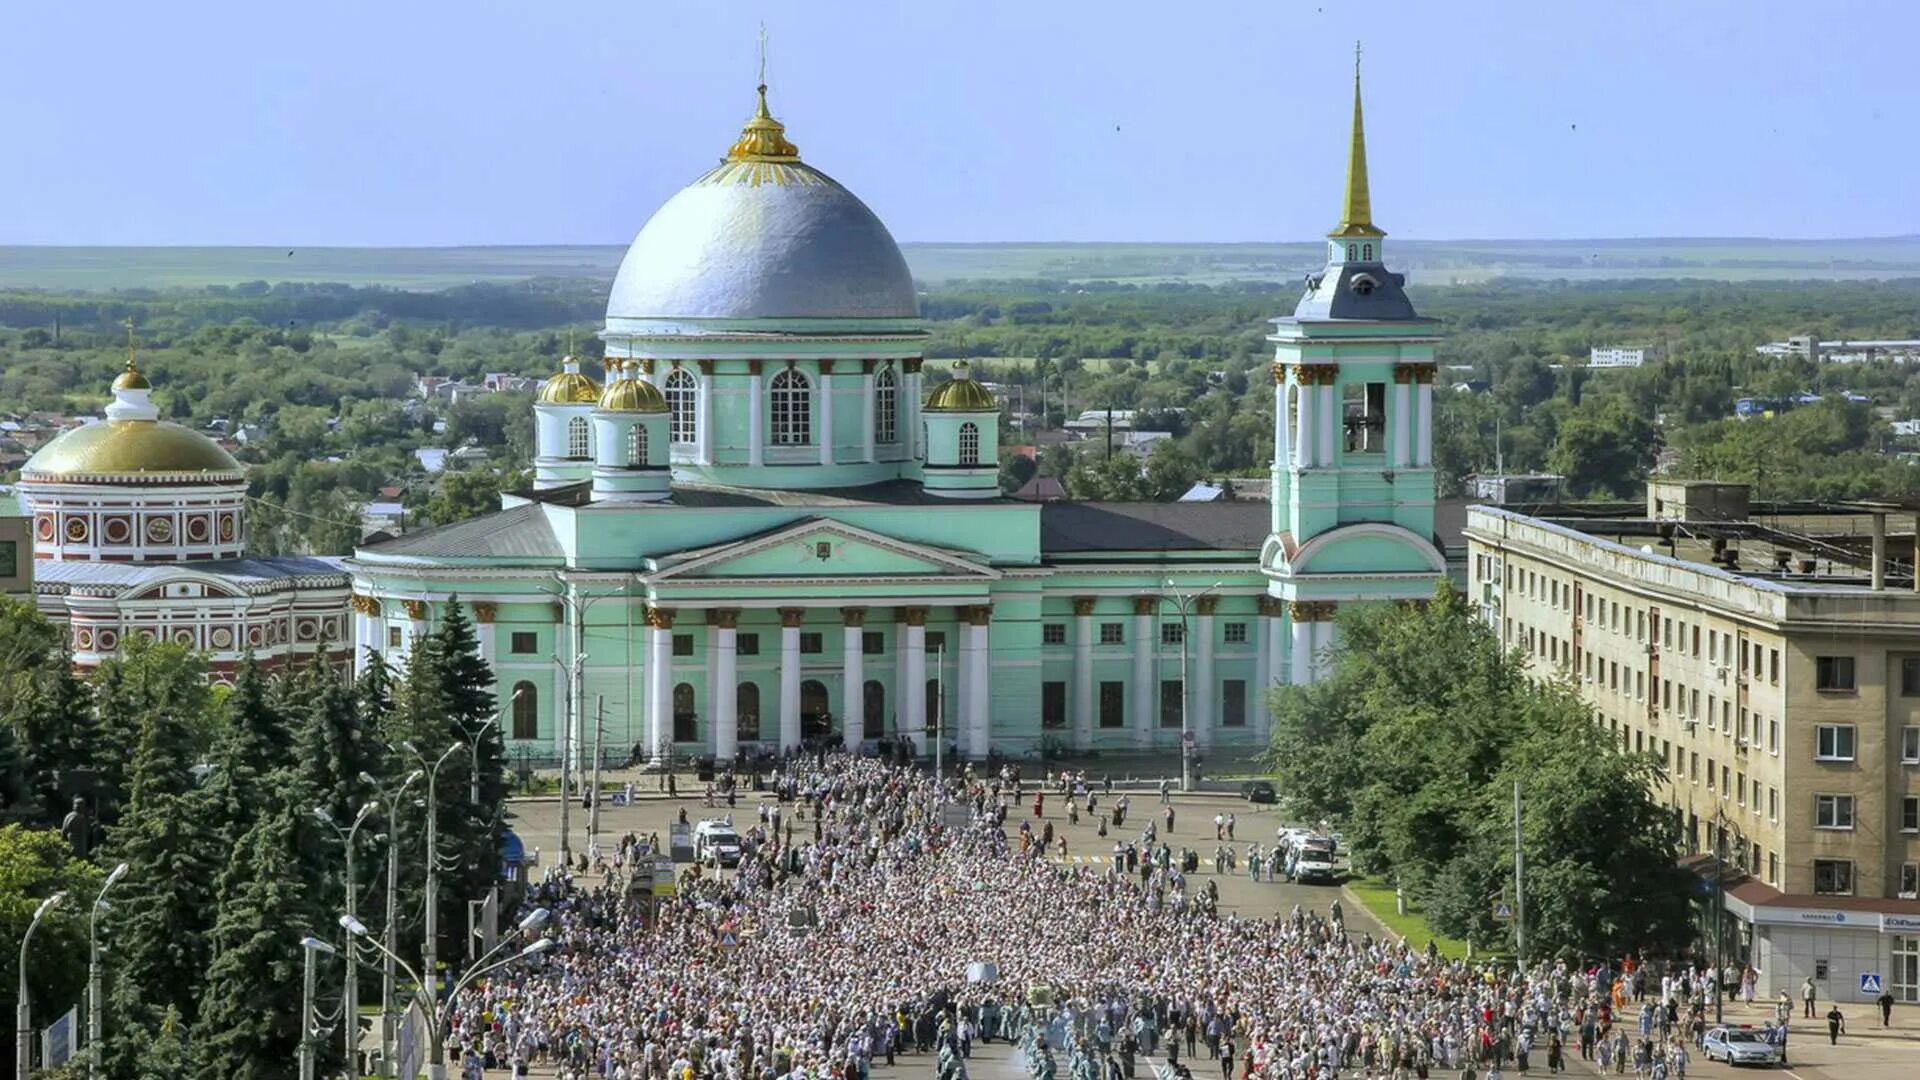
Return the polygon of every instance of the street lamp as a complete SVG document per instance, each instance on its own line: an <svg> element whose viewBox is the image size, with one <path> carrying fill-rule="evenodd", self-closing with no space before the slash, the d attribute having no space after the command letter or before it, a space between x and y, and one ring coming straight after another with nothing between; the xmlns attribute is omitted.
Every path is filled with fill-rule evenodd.
<svg viewBox="0 0 1920 1080"><path fill-rule="evenodd" d="M437 999L437 916L439 896L438 890L437 811L437 773L449 758L464 747L457 741L447 747L431 765L426 767L428 787L426 825L426 875L425 938L424 951L428 994ZM405 740L399 745L425 767L426 759L414 743Z"/></svg>
<svg viewBox="0 0 1920 1080"><path fill-rule="evenodd" d="M574 729L577 722L575 704L575 688L579 683L588 654L578 651L571 666L561 662L557 656L551 658L558 668L565 685L566 701L566 716L562 731L562 744L560 756L560 860L563 865L570 863L570 810L569 785Z"/></svg>
<svg viewBox="0 0 1920 1080"><path fill-rule="evenodd" d="M1192 789L1192 768L1193 748L1191 743L1192 735L1189 725L1189 699L1191 691L1188 672L1189 610L1195 602L1219 589L1223 582L1217 581L1198 593L1181 593L1171 578L1165 582L1165 590L1173 595L1180 618L1180 672L1181 676L1180 719L1181 791L1186 792Z"/></svg>
<svg viewBox="0 0 1920 1080"><path fill-rule="evenodd" d="M520 936L543 929L551 916L548 909L539 908L522 918L515 928L477 961L450 989L444 1005L433 995L429 986L406 962L369 937L366 927L351 915L342 915L338 922L347 932L386 954L389 960L398 963L414 981L417 988L416 999L429 1023L429 1080L446 1080L445 1043L447 1023L459 994L478 978L511 963L544 953L556 945L554 939L542 937L500 960L493 959Z"/></svg>
<svg viewBox="0 0 1920 1080"><path fill-rule="evenodd" d="M396 942L397 919L398 833L397 827L399 800L407 788L423 774L416 769L389 791L382 792L376 779L367 772L359 773L359 779L375 791L378 798L386 804L388 828L388 857L384 935L389 956ZM394 1004L396 973L390 960L383 964L382 999L382 1070L390 1075L394 1050L395 1026Z"/></svg>
<svg viewBox="0 0 1920 1080"><path fill-rule="evenodd" d="M89 917L89 952L87 1006L88 1041L87 1068L89 1078L98 1074L100 1046L103 1035L103 1011L98 938L98 917L109 909L105 901L106 894L125 874L129 868L127 863L121 862L110 872L97 896Z"/></svg>
<svg viewBox="0 0 1920 1080"><path fill-rule="evenodd" d="M356 836L363 825L379 807L379 802L370 801L362 807L349 827L342 829L324 807L316 807L312 812L314 817L333 831L342 841L345 852L345 876L344 889L346 910L350 913L357 913L357 875L355 869ZM358 1040L358 974L351 962L345 965L343 997L346 1060L351 1063L357 1060ZM352 943L349 937L346 947L351 955Z"/></svg>
<svg viewBox="0 0 1920 1080"><path fill-rule="evenodd" d="M44 917L65 898L66 892L60 891L43 900L34 912L21 944L17 1007L16 1012L16 1046L17 1080L30 1080L32 1054L32 1028L27 970L28 951L33 934Z"/></svg>
<svg viewBox="0 0 1920 1080"><path fill-rule="evenodd" d="M303 994L301 1016L301 1036L298 1048L299 1080L315 1080L315 1065L318 1037L314 1008L314 1000L316 981L315 954L338 955L336 949L330 944L315 937L307 936L300 941L303 951ZM342 1014L350 1029L354 1026L355 1018L348 1014ZM354 1059L350 1056L348 1060L350 1071ZM348 965L350 980L352 976L352 964Z"/></svg>

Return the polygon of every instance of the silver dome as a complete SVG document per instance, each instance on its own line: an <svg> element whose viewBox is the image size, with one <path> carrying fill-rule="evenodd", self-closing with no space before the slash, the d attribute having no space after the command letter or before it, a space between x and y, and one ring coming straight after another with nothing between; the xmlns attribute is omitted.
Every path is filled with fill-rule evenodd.
<svg viewBox="0 0 1920 1080"><path fill-rule="evenodd" d="M910 268L885 226L857 197L826 175L800 162L727 161L672 197L647 222L629 248L613 284L607 311L608 319L916 318L918 311Z"/></svg>

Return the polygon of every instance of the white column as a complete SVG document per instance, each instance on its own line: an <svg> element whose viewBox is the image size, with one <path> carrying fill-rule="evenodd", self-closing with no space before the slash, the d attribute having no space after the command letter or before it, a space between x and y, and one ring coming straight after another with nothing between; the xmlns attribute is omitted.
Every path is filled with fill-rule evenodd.
<svg viewBox="0 0 1920 1080"><path fill-rule="evenodd" d="M906 733L912 741L917 753L925 753L928 745L925 727L927 722L925 690L926 674L925 622L926 608L910 608L906 610L905 643L902 648L904 685L896 690L901 703L896 715L903 717Z"/></svg>
<svg viewBox="0 0 1920 1080"><path fill-rule="evenodd" d="M1275 394L1275 412L1274 425L1275 459L1276 466L1282 469L1288 468L1292 461L1292 452L1287 412L1290 402L1289 385L1283 373L1276 378L1274 390Z"/></svg>
<svg viewBox="0 0 1920 1080"><path fill-rule="evenodd" d="M710 373L703 371L698 375L696 419L696 461L704 466L713 464L714 433L713 428L713 395L715 388L714 378Z"/></svg>
<svg viewBox="0 0 1920 1080"><path fill-rule="evenodd" d="M1204 597L1197 603L1201 613L1193 620L1197 639L1192 645L1195 651L1192 673L1193 685L1184 689L1189 696L1189 727L1194 733L1196 746L1203 748L1211 745L1215 697L1214 666L1214 597Z"/></svg>
<svg viewBox="0 0 1920 1080"><path fill-rule="evenodd" d="M1074 600L1075 615L1073 677L1073 716L1075 749L1082 750L1090 748L1093 740L1095 706L1092 657L1095 629L1092 611L1094 600L1090 597L1079 597Z"/></svg>
<svg viewBox="0 0 1920 1080"><path fill-rule="evenodd" d="M1314 395L1310 386L1302 384L1295 387L1291 393L1296 406L1295 436L1298 449L1297 458L1299 467L1312 467L1315 463L1317 441L1313 425L1313 405Z"/></svg>
<svg viewBox="0 0 1920 1080"><path fill-rule="evenodd" d="M876 440L876 376L869 370L862 375L862 461L873 462L877 459ZM896 390L896 411L898 407Z"/></svg>
<svg viewBox="0 0 1920 1080"><path fill-rule="evenodd" d="M757 369L748 378L748 388L749 464L756 467L765 465L765 431L763 377Z"/></svg>
<svg viewBox="0 0 1920 1080"><path fill-rule="evenodd" d="M780 747L783 751L798 746L801 741L800 700L800 621L803 616L803 608L782 608L781 613L782 619L779 682L780 687L779 724Z"/></svg>
<svg viewBox="0 0 1920 1080"><path fill-rule="evenodd" d="M1325 678L1329 670L1328 651L1332 648L1335 624L1330 615L1314 623L1314 653L1312 669L1312 680L1317 682Z"/></svg>
<svg viewBox="0 0 1920 1080"><path fill-rule="evenodd" d="M1432 463L1432 420L1433 386L1430 374L1425 380L1418 383L1417 391L1418 409L1418 455L1414 464L1420 467L1430 467Z"/></svg>
<svg viewBox="0 0 1920 1080"><path fill-rule="evenodd" d="M1292 605L1290 637L1291 658L1289 682L1293 685L1307 685L1313 681L1314 623L1300 616L1301 604Z"/></svg>
<svg viewBox="0 0 1920 1080"><path fill-rule="evenodd" d="M713 612L716 624L710 626L710 669L712 673L709 712L711 718L713 754L722 762L732 759L738 751L737 682L737 613L729 610Z"/></svg>
<svg viewBox="0 0 1920 1080"><path fill-rule="evenodd" d="M1259 686L1254 700L1258 703L1255 723L1259 733L1258 740L1263 746L1268 742L1271 729L1271 719L1267 696L1273 687L1284 683L1283 651L1284 641L1281 613L1284 609L1278 600L1269 600L1268 609L1272 614L1263 614L1261 621L1266 652L1265 681Z"/></svg>
<svg viewBox="0 0 1920 1080"><path fill-rule="evenodd" d="M849 748L857 747L864 737L864 659L863 640L865 608L843 608L843 699L841 711L844 743Z"/></svg>
<svg viewBox="0 0 1920 1080"><path fill-rule="evenodd" d="M954 707L951 724L942 725L953 738L956 751L963 758L972 756L971 744L972 730L972 668L975 658L971 647L970 626L968 621L969 607L955 608L952 661Z"/></svg>
<svg viewBox="0 0 1920 1080"><path fill-rule="evenodd" d="M984 758L989 753L991 734L991 686L990 606L982 605L974 609L964 631L967 638L966 650L971 656L967 679L968 693L967 726L969 733L967 754L973 758Z"/></svg>
<svg viewBox="0 0 1920 1080"><path fill-rule="evenodd" d="M649 753L655 753L665 744L670 743L674 734L671 713L673 612L656 608L648 611L649 649L646 677L648 707ZM583 739L590 740L593 733L590 722L580 728Z"/></svg>
<svg viewBox="0 0 1920 1080"><path fill-rule="evenodd" d="M1267 613L1268 599L1262 596L1258 601L1258 609L1254 622L1254 642L1255 648L1254 673L1249 690L1250 703L1260 701L1272 676L1271 659L1269 655L1270 629Z"/></svg>
<svg viewBox="0 0 1920 1080"><path fill-rule="evenodd" d="M922 439L922 426L921 419L922 403L921 388L923 376L919 370L903 375L902 384L905 391L905 419L908 426L903 440L910 449L910 457L916 460L924 460L926 448Z"/></svg>
<svg viewBox="0 0 1920 1080"><path fill-rule="evenodd" d="M1158 604L1158 597L1140 597L1135 599L1135 613L1133 631L1133 721L1135 746L1150 747L1157 721L1157 669L1153 658L1154 612Z"/></svg>
<svg viewBox="0 0 1920 1080"><path fill-rule="evenodd" d="M834 465L833 378L824 365L819 377L819 440L820 464L827 466Z"/></svg>
<svg viewBox="0 0 1920 1080"><path fill-rule="evenodd" d="M1318 388L1320 423L1318 433L1318 464L1331 466L1335 461L1336 434L1342 426L1340 405L1335 395L1335 386L1330 383L1322 383Z"/></svg>
<svg viewBox="0 0 1920 1080"><path fill-rule="evenodd" d="M1410 465L1413 461L1409 455L1410 435L1415 419L1411 410L1409 383L1396 380L1393 389L1391 422L1394 429L1392 465L1397 468Z"/></svg>

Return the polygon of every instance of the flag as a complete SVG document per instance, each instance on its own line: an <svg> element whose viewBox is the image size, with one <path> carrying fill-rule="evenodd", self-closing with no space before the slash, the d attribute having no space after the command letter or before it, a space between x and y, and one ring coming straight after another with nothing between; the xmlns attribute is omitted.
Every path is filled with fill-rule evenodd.
<svg viewBox="0 0 1920 1080"><path fill-rule="evenodd" d="M52 1069L63 1065L73 1058L76 1049L77 1029L77 1006L42 1031L42 1068Z"/></svg>

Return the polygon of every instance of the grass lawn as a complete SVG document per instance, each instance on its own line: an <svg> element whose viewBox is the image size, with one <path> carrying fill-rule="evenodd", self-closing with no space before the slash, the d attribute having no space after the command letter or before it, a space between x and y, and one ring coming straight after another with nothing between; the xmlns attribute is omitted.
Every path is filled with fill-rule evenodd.
<svg viewBox="0 0 1920 1080"><path fill-rule="evenodd" d="M1429 939L1434 940L1441 953L1450 958L1464 958L1467 954L1467 942L1436 935L1416 905L1409 901L1407 915L1396 915L1395 894L1392 886L1376 878L1354 877L1345 886L1367 909L1372 916L1394 934L1405 936L1415 949L1423 949Z"/></svg>

